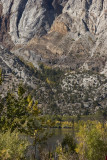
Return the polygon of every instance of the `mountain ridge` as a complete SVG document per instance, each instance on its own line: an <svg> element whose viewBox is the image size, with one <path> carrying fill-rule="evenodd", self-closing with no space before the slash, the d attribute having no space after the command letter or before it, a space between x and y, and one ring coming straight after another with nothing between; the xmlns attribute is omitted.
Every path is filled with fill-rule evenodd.
<svg viewBox="0 0 107 160"><path fill-rule="evenodd" d="M3 70L6 66L13 75L13 79L18 82L17 73L20 78L20 72L23 72L20 80L25 84L32 88L33 95L35 95L44 107L46 112L50 111L51 107L55 113L57 109L65 114L69 112L71 114L78 114L79 111L83 115L86 109L90 113L98 111L97 109L105 108L107 105L106 97L107 99L107 1L105 0L31 0L1 0L0 3L0 52L0 59L1 63L0 68ZM8 77L5 85L8 86L8 82L9 78ZM5 87L4 91L8 91L8 87ZM47 99L47 103L45 105L45 99ZM15 83L16 87L18 83ZM61 99L57 98L61 96ZM21 65L23 66L21 70ZM2 85L4 85L3 81ZM2 90L3 86L1 86Z"/></svg>

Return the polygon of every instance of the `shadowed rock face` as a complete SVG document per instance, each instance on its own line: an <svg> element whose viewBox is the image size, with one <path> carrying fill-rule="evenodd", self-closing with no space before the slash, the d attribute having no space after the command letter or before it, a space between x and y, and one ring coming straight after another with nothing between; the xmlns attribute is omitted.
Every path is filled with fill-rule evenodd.
<svg viewBox="0 0 107 160"><path fill-rule="evenodd" d="M105 0L82 0L84 1L79 0L75 0L75 1L72 0L68 2L64 8L63 13L68 13L68 15L75 21L72 23L72 27L75 27L78 32L82 34L87 31L89 31L94 34L98 34L107 29L107 1Z"/></svg>
<svg viewBox="0 0 107 160"><path fill-rule="evenodd" d="M96 112L93 106L94 101L98 101L98 105L96 109L101 105L103 109L107 104L107 92L106 94L107 86L107 23L107 0L0 0L0 43L3 45L0 45L0 68L2 68L3 73L5 77L4 81L0 87L1 94L3 91L3 97L8 90L9 85L11 90L14 82L14 86L18 86L19 82L22 81L29 86L34 89L36 89L35 95L42 104L44 106L48 107L53 106L52 101L56 103L62 112L63 113L68 113L75 114L79 113L79 107L81 109L81 101L84 107L90 107L90 113ZM50 85L47 79L43 79L44 75L41 75L40 64L43 64L51 68L60 68L67 73L60 77L59 88L54 89L54 88L49 87ZM86 90L89 95L87 101L85 96ZM76 97L76 102L71 98L74 94ZM9 49L10 52L5 49L5 47ZM82 114L85 110L83 107ZM48 112L47 108L45 112Z"/></svg>
<svg viewBox="0 0 107 160"><path fill-rule="evenodd" d="M36 35L39 36L46 34L47 32L50 28L55 18L55 16L59 15L62 11L62 7L63 8L60 3L64 2L63 1L49 0L13 0L1 0L1 7L3 11L0 13L2 17L6 17L8 14L9 29L10 30L8 30L12 40L15 44L20 43L22 43L21 44L26 42Z"/></svg>
<svg viewBox="0 0 107 160"><path fill-rule="evenodd" d="M15 44L20 43L18 44L23 44L31 39L35 36L41 36L47 33L50 29L55 19L55 17L59 16L57 20L58 21L62 22L68 27L70 31L74 33L83 34L88 31L94 34L99 34L107 30L107 1L105 0L82 0L84 1L78 0L17 0L1 0L1 10L0 14L2 18L1 19L4 17L6 18L5 23L8 23L8 31L10 34L12 40ZM67 16L64 15L66 14ZM68 23L67 21L68 18Z"/></svg>
<svg viewBox="0 0 107 160"><path fill-rule="evenodd" d="M0 23L0 39L4 44L8 44L7 46L13 47L13 43L15 45L19 44L23 45L17 48L24 48L22 49L18 49L14 48L13 52L19 54L17 55L22 55L23 49L28 51L31 56L33 51L33 56L34 58L34 53L38 55L46 62L55 61L55 64L58 65L70 67L75 66L74 68L82 67L83 63L92 64L90 60L94 59L95 64L94 68L96 68L96 58L103 59L101 58L103 55L106 62L107 52L107 1L105 0L1 0L0 7L0 16L1 14ZM33 61L34 65L38 61ZM89 65L89 69L94 67ZM101 72L102 64L101 67L99 66Z"/></svg>
<svg viewBox="0 0 107 160"><path fill-rule="evenodd" d="M4 44L4 46L10 49L14 46L13 41L12 43L11 37L8 32L9 32L10 24L10 12L7 13L9 14L3 15L3 7L1 3L0 5L0 43Z"/></svg>

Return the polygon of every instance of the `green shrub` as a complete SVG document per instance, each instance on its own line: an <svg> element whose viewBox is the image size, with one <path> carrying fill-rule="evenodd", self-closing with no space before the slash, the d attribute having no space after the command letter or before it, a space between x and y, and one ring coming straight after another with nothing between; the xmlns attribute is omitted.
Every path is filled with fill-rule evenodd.
<svg viewBox="0 0 107 160"><path fill-rule="evenodd" d="M25 152L27 148L27 147L29 144L27 140L26 139L22 139L19 137L19 133L15 131L11 133L12 132L8 131L5 133L0 133L0 159L3 160L16 160L25 159Z"/></svg>
<svg viewBox="0 0 107 160"><path fill-rule="evenodd" d="M83 124L85 125L81 125L78 133L77 134L78 146L77 144L76 152L79 154L80 160L101 160L105 159L107 151L107 137L106 128L103 128L102 124L99 122L95 121L91 122L93 121L87 121L87 122Z"/></svg>
<svg viewBox="0 0 107 160"><path fill-rule="evenodd" d="M76 144L76 143L72 135L69 134L65 135L65 136L62 142L62 148L66 151L64 152L69 152L74 153L75 152Z"/></svg>

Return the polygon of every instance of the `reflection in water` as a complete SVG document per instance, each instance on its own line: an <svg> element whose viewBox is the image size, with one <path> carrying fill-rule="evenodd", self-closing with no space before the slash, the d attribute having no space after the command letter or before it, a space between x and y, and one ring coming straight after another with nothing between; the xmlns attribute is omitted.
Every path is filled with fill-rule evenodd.
<svg viewBox="0 0 107 160"><path fill-rule="evenodd" d="M49 151L54 151L56 147L57 147L59 143L61 143L64 137L64 135L68 134L72 134L72 129L64 128L53 128L55 129L50 129L49 132L53 132L53 136L49 138L48 139L45 145L42 145L42 147L43 147Z"/></svg>
<svg viewBox="0 0 107 160"><path fill-rule="evenodd" d="M64 135L68 134L72 134L72 129L64 128L52 128L54 129L49 129L50 134L51 133L53 132L53 135L49 138L48 139L45 144L43 143L40 144L41 147L44 151L49 153L50 151L50 153L55 151L55 150L58 145L59 144L61 143L64 137ZM37 155L35 151L36 148L37 150L37 146L33 145L33 141L35 140L30 137L28 137L28 139L31 143L32 145L28 148L28 152L27 152L26 156L28 160L30 160L28 159L32 160L36 159L31 157L34 157L36 156L37 158ZM39 156L39 153L38 154Z"/></svg>

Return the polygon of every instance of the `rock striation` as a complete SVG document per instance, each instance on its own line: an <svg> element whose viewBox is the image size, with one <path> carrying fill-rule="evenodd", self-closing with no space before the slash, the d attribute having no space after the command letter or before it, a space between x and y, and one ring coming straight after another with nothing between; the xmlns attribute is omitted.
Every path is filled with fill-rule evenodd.
<svg viewBox="0 0 107 160"><path fill-rule="evenodd" d="M0 84L0 93L3 93L1 94L6 95L7 92L13 89L13 87L16 87L17 89L18 84L22 82L28 86L32 86L30 87L35 88L36 84L38 83L38 79L34 76L31 70L27 65L26 63L25 63L13 54L7 50L5 49L1 46L0 47L0 69L2 69L3 82L1 86Z"/></svg>
<svg viewBox="0 0 107 160"><path fill-rule="evenodd" d="M1 2L2 8L3 8L1 13L3 17L6 17L8 14L9 28L9 33L13 42L16 44L18 43L22 43L21 44L26 42L36 35L40 36L46 34L47 30L48 31L52 24L54 20L56 15L59 15L62 11L62 6L59 4L63 2L64 1L48 0L8 0L1 0Z"/></svg>
<svg viewBox="0 0 107 160"><path fill-rule="evenodd" d="M72 33L72 37L75 41L76 40L82 35L86 34L88 32L93 35L98 39L96 45L95 44L96 50L99 45L101 41L102 38L104 42L104 44L107 43L107 39L106 39L105 35L107 32L107 1L105 0L51 0L18 0L20 1L14 0L1 0L0 3L0 14L1 18L0 29L2 34L1 35L1 41L6 41L6 35L8 40L7 44L8 42L9 44L11 39L15 45L18 44L24 44L30 40L34 37L39 37L45 35L49 32L59 32L59 33L64 35L65 36L68 32Z"/></svg>
<svg viewBox="0 0 107 160"><path fill-rule="evenodd" d="M107 27L107 1L105 0L74 0L76 1L70 0L72 1L68 1L68 2L64 8L63 10L63 14L68 14L69 18L70 16L72 20L71 27L70 27L73 32L78 32L79 34L83 34L87 31L92 32L90 33L96 34L96 35L101 33L102 32L106 31Z"/></svg>
<svg viewBox="0 0 107 160"><path fill-rule="evenodd" d="M18 82L22 81L32 88L36 90L35 95L44 106L46 106L46 113L50 107L59 106L56 110L60 108L61 111L66 114L68 111L73 115L78 114L80 110L83 115L86 109L90 110L90 113L96 112L97 108L105 108L107 105L107 39L107 0L0 0L0 45L1 43L0 52L0 67L6 77L6 79L1 86L1 92L5 93L8 89L8 87L2 88L5 86L12 86L13 82L17 86ZM64 73L60 80L59 86L56 88L52 88L48 75L44 75L46 72L40 68L41 64L45 66L44 69L49 67L52 69L60 68ZM47 98L47 104L45 103Z"/></svg>

